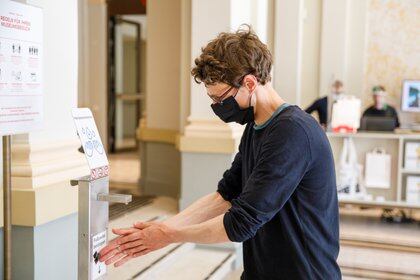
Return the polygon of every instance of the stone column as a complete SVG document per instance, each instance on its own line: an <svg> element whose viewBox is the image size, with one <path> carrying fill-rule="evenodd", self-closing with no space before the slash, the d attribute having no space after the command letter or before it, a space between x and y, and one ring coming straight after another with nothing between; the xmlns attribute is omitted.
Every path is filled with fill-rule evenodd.
<svg viewBox="0 0 420 280"><path fill-rule="evenodd" d="M146 113L141 119L137 134L140 142L141 174L140 184L142 193L147 194L169 196L179 198L180 174L180 154L176 147L176 139L180 130L181 116L180 102L181 96L181 69L180 65L181 57L181 44L183 36L181 29L182 18L181 14L183 1L179 0L168 1L164 0L157 0L147 2L147 20L148 28L147 32L146 101Z"/></svg>

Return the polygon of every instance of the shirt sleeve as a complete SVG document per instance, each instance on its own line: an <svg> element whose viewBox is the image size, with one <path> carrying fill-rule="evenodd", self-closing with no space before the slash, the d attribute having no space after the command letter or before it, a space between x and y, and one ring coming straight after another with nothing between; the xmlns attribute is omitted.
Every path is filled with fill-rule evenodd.
<svg viewBox="0 0 420 280"><path fill-rule="evenodd" d="M242 155L240 150L236 155L230 169L226 170L223 175L223 178L219 181L217 190L223 198L224 200L229 201L239 196L241 191L242 179Z"/></svg>
<svg viewBox="0 0 420 280"><path fill-rule="evenodd" d="M310 150L308 137L304 129L292 120L285 120L268 136L266 141L262 146L261 153L255 166L240 195L231 201L232 206L227 213L225 213L223 222L227 235L232 242L242 242L254 236L260 227L272 219L275 214L280 211L297 187L302 179L310 162Z"/></svg>
<svg viewBox="0 0 420 280"><path fill-rule="evenodd" d="M219 181L217 190L220 194L226 201L230 201L233 199L238 197L242 190L242 151L244 136L249 128L249 126L247 126L244 131L239 147L238 152L235 157L230 168L224 172L222 179Z"/></svg>

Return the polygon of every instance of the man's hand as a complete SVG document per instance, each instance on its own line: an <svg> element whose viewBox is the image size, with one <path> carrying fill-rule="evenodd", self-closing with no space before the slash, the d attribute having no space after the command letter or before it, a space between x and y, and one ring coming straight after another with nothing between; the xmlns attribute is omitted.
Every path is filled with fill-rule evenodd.
<svg viewBox="0 0 420 280"><path fill-rule="evenodd" d="M100 253L100 261L104 261L107 265L115 262L115 267L120 266L127 262L130 259L144 255L148 253L167 246L175 241L175 231L163 223L157 222L138 222L130 229L113 230L114 234L122 235L109 243L109 245L102 249Z"/></svg>
<svg viewBox="0 0 420 280"><path fill-rule="evenodd" d="M105 262L106 265L108 265L115 262L124 257L125 257L125 255L121 250L118 244L118 240L122 238L122 237L135 232L140 230L139 229L133 228L125 228L120 229L112 229L113 233L120 236L112 240L108 243L108 245L101 249L99 253L100 257L99 259L101 262Z"/></svg>
<svg viewBox="0 0 420 280"><path fill-rule="evenodd" d="M120 266L132 258L140 256L157 249L162 248L171 243L185 242L208 243L212 243L225 242L229 241L223 225L223 215L231 206L230 202L224 200L220 194L215 192L200 199L184 210L163 223L153 222L136 223L133 228L123 229L113 229L113 233L120 236L115 239L110 241L110 243L99 252L100 256L99 260L108 264L115 263L115 266Z"/></svg>

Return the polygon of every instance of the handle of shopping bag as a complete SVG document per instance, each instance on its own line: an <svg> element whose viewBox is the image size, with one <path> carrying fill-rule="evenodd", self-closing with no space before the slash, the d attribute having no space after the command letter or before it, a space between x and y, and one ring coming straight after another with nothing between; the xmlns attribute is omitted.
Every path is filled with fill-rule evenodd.
<svg viewBox="0 0 420 280"><path fill-rule="evenodd" d="M386 154L386 150L384 148L380 147L375 147L372 151L373 153L382 154Z"/></svg>

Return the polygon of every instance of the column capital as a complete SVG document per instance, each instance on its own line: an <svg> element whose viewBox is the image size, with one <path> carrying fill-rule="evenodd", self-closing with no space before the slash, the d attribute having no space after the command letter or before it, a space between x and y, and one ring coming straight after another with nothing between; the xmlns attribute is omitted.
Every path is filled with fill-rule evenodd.
<svg viewBox="0 0 420 280"><path fill-rule="evenodd" d="M12 148L12 187L15 189L34 189L67 181L69 178L81 176L89 173L86 161L83 154L79 152L80 143L76 138L71 140L52 142L38 142L40 143L23 142L13 143Z"/></svg>
<svg viewBox="0 0 420 280"><path fill-rule="evenodd" d="M179 134L178 130L168 129L156 128L148 127L147 124L146 117L145 117L141 119L140 119L138 128L136 132L137 138L139 140L145 142L155 142L160 143L173 144L175 145L179 136Z"/></svg>
<svg viewBox="0 0 420 280"><path fill-rule="evenodd" d="M228 123L224 123L216 119L205 119L189 118L189 124L186 126L184 134L180 137L178 145L180 152L214 153L231 154L237 152L240 141L244 128L244 127L238 124Z"/></svg>

